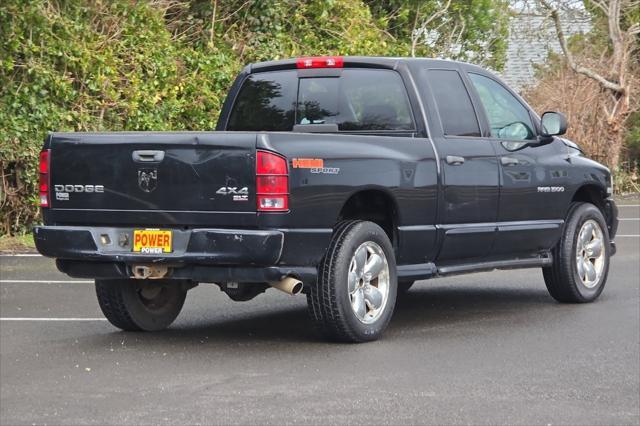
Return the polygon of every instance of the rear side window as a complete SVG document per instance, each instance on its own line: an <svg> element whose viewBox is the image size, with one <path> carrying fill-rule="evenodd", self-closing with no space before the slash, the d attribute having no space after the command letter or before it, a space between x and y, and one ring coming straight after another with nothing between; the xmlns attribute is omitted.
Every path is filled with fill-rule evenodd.
<svg viewBox="0 0 640 426"><path fill-rule="evenodd" d="M429 70L428 73L430 85L435 99L445 135L454 136L463 136L480 137L480 130L476 115L469 95L458 72L454 70Z"/></svg>
<svg viewBox="0 0 640 426"><path fill-rule="evenodd" d="M297 86L297 71L281 71L252 74L245 80L237 98L230 116L227 130L260 131L286 131L292 129L295 117L295 106Z"/></svg>
<svg viewBox="0 0 640 426"><path fill-rule="evenodd" d="M305 77L298 79L296 71L282 71L252 74L243 84L230 115L228 130L263 131L291 131L294 124L337 124L340 131L413 131L415 127L406 90L400 76L395 71L385 70L344 69L339 77Z"/></svg>
<svg viewBox="0 0 640 426"><path fill-rule="evenodd" d="M296 124L337 124L339 130L348 131L409 130L415 129L405 86L397 72L386 70L366 70L344 69L340 77L310 78L301 78L299 83L298 108L296 119Z"/></svg>

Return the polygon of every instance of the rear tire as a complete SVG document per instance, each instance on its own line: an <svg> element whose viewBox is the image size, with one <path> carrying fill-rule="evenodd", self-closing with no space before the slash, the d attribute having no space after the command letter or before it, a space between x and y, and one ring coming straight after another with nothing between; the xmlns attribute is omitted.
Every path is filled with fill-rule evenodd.
<svg viewBox="0 0 640 426"><path fill-rule="evenodd" d="M597 207L589 203L574 203L570 207L560 241L552 251L553 263L550 267L543 268L543 274L546 286L551 296L558 301L564 303L585 303L595 301L603 291L608 274L610 258L610 244L607 226L604 217Z"/></svg>
<svg viewBox="0 0 640 426"><path fill-rule="evenodd" d="M375 223L363 221L348 221L339 223L336 227L329 247L319 267L319 273L317 285L310 287L307 297L310 315L315 326L324 336L332 340L351 342L362 342L375 340L380 337L391 319L396 302L397 282L395 259L392 245L384 231Z"/></svg>
<svg viewBox="0 0 640 426"><path fill-rule="evenodd" d="M119 280L95 280L96 293L101 310L109 322L120 329L127 331L157 331L167 328L177 317L183 306L187 291L181 281L161 280L139 280L121 279Z"/></svg>

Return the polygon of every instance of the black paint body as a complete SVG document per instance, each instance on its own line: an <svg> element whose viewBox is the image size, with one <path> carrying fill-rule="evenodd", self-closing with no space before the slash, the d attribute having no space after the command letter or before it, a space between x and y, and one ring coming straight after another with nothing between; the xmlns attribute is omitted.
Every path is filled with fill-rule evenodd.
<svg viewBox="0 0 640 426"><path fill-rule="evenodd" d="M576 145L557 137L538 137L534 143L491 138L488 121L466 72L497 78L483 69L467 64L436 60L344 57L345 68L382 68L398 72L406 87L416 127L414 131L330 133L322 134L283 132L225 132L231 110L243 81L252 73L296 68L294 59L246 66L231 89L214 132L51 133L43 149L51 149L51 184L104 185L104 193L73 193L68 201L57 200L52 192L51 208L43 208L44 226L34 229L37 246L42 254L58 258L58 268L73 276L128 276L128 264L162 262L174 265L174 278L257 282L292 274L313 282L316 267L328 246L333 227L341 219L378 217L377 209L387 222L386 230L393 239L401 278L423 278L440 273L510 267L540 266L549 263L548 252L557 242L571 201L594 201L606 216L612 240L617 227L617 209L609 196L612 178L607 168L585 157ZM475 107L481 135L473 137L445 136L427 72L432 68L458 71ZM256 212L255 162L257 149L276 152L287 158L289 167L289 211L281 213ZM101 246L98 240L101 234L131 233L134 228L159 228L176 230L174 253L162 255L141 255L122 248ZM311 173L309 169L291 167L293 158L323 158L325 167L340 169L337 174ZM139 172L151 167L157 171L156 186L150 193L140 189ZM247 188L247 200L238 202L216 192L221 187ZM132 152L164 151L164 159L158 163L139 163ZM335 75L340 69L298 70L299 76ZM537 132L541 132L539 117L519 98L529 111ZM463 157L462 165L448 162L452 157ZM546 187L563 188L553 192L543 192Z"/></svg>

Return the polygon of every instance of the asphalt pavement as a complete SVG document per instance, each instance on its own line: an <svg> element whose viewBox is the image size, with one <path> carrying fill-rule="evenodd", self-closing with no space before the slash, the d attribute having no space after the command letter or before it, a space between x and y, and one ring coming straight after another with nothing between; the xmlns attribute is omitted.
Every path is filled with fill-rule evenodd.
<svg viewBox="0 0 640 426"><path fill-rule="evenodd" d="M597 303L582 305L559 305L548 295L539 269L493 272L422 281L400 300L389 328L381 341L361 345L326 343L312 333L304 296L290 296L271 290L249 302L232 302L213 285L201 285L189 292L183 313L169 330L156 333L127 333L118 331L102 318L91 282L72 280L57 271L51 258L0 256L0 424L364 424L640 424L640 206L622 206L617 255L613 258L607 286Z"/></svg>

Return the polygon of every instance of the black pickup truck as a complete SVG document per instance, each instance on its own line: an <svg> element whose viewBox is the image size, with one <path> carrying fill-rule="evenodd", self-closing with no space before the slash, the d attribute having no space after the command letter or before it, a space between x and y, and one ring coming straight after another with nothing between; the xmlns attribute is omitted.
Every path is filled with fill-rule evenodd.
<svg viewBox="0 0 640 426"><path fill-rule="evenodd" d="M493 269L540 268L551 296L562 303L590 302L597 298L605 285L618 222L609 169L585 157L577 145L561 137L567 125L562 113L545 112L540 119L522 99L491 73L471 64L425 59L349 57L313 57L251 64L242 71L231 88L214 132L51 133L46 139L40 161L40 196L44 225L33 229L37 248L44 255L55 258L59 270L71 276L95 279L98 301L109 322L124 330L159 330L171 324L181 310L187 291L199 283L216 283L232 300L249 300L272 286L290 294L305 293L313 323L326 337L349 342L378 339L392 317L398 293L406 292L415 280Z"/></svg>

